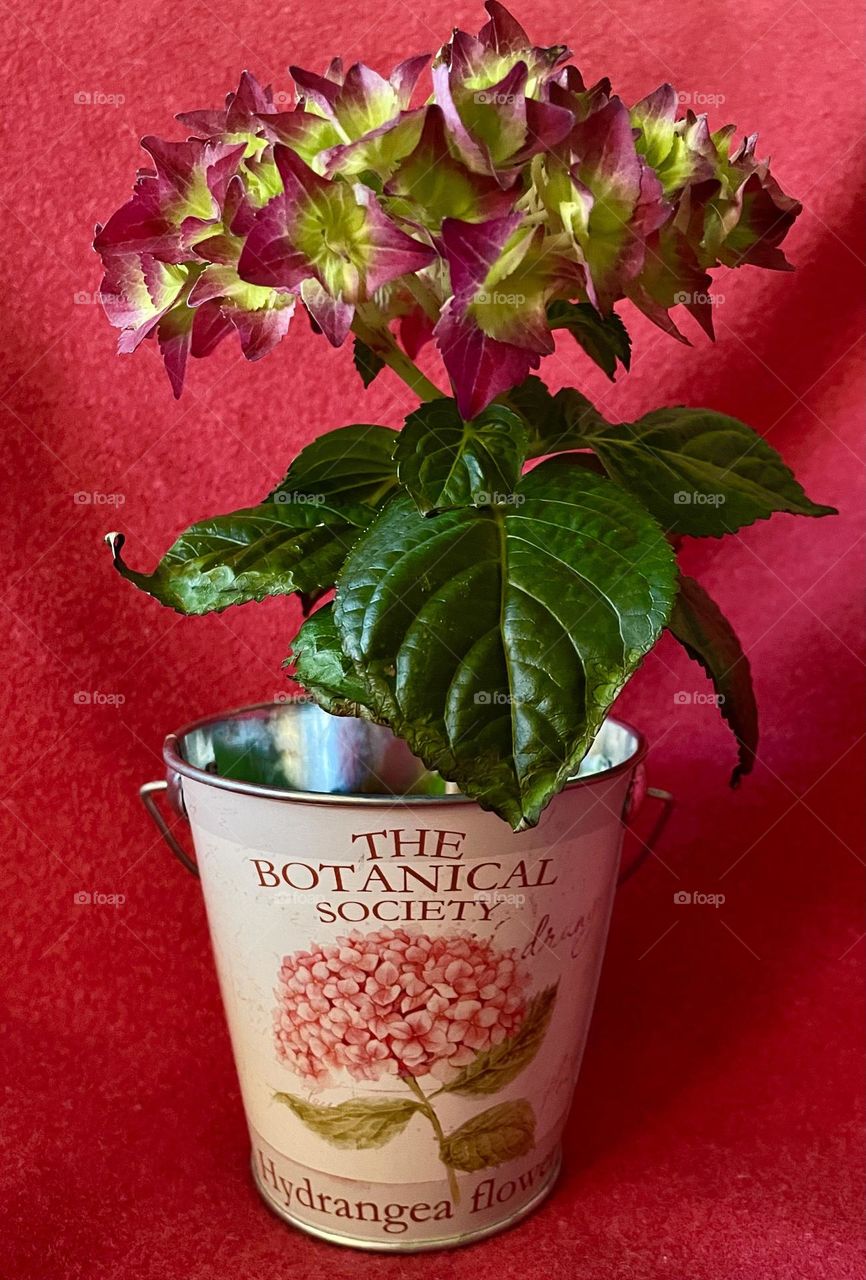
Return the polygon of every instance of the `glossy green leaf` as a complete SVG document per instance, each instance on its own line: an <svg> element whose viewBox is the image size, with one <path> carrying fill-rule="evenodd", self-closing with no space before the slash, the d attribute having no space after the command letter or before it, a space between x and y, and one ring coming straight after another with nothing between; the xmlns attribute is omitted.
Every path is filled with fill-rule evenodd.
<svg viewBox="0 0 866 1280"><path fill-rule="evenodd" d="M673 552L653 519L619 486L561 459L551 459L523 478L510 505L455 509L429 519L421 516L407 495L394 497L349 555L338 582L335 617L343 648L362 675L376 717L385 720L425 763L518 828L533 825L552 796L574 774L616 695L656 640L668 616L676 590Z"/></svg>
<svg viewBox="0 0 866 1280"><path fill-rule="evenodd" d="M712 681L718 698L719 709L737 739L739 750L739 762L732 774L731 783L734 787L741 777L751 771L759 739L758 710L753 688L749 663L733 628L719 608L697 581L681 574L677 598L667 627L693 659L700 663Z"/></svg>
<svg viewBox="0 0 866 1280"><path fill-rule="evenodd" d="M306 691L314 696L318 704L333 714L370 718L367 693L364 682L342 650L333 615L333 606L329 604L322 607L304 623L293 641L289 661L293 667L293 676Z"/></svg>
<svg viewBox="0 0 866 1280"><path fill-rule="evenodd" d="M377 506L396 488L397 480L393 453L398 433L390 428L372 424L355 424L329 431L319 436L301 451L292 463L286 476L271 496L297 494L321 503L342 504L365 503Z"/></svg>
<svg viewBox="0 0 866 1280"><path fill-rule="evenodd" d="M380 1101L358 1098L334 1105L315 1104L288 1093L276 1092L274 1099L290 1108L306 1126L334 1147L355 1150L378 1148L384 1146L401 1132L420 1109L419 1104L411 1100L387 1099Z"/></svg>
<svg viewBox="0 0 866 1280"><path fill-rule="evenodd" d="M604 316L588 303L577 303L559 300L550 304L547 311L548 321L552 329L563 328L568 330L584 350L612 381L615 377L618 362L628 371L631 357L631 340L620 317L612 312Z"/></svg>
<svg viewBox="0 0 866 1280"><path fill-rule="evenodd" d="M353 350L353 362L365 388L369 387L381 370L385 367L385 363L380 356L359 338L355 335Z"/></svg>
<svg viewBox="0 0 866 1280"><path fill-rule="evenodd" d="M503 405L493 404L471 422L463 422L454 400L442 398L424 403L406 419L406 424L399 436L394 455L400 483L408 490L421 512L464 506L507 501L518 481L527 449L527 430L519 414Z"/></svg>
<svg viewBox="0 0 866 1280"><path fill-rule="evenodd" d="M452 1169L473 1172L497 1166L532 1151L535 1141L535 1117L531 1106L524 1098L501 1103L478 1114L440 1141L440 1155L443 1162Z"/></svg>
<svg viewBox="0 0 866 1280"><path fill-rule="evenodd" d="M593 432L604 429L608 424L587 398L574 388L564 388L552 395L540 378L532 376L507 393L506 402L522 416L529 434L528 457L539 457L565 450L584 449L588 447L588 438Z"/></svg>
<svg viewBox="0 0 866 1280"><path fill-rule="evenodd" d="M316 591L333 585L344 557L374 513L371 507L359 505L339 509L324 503L298 500L304 495L276 494L273 499L255 507L196 522L178 538L150 575L130 569L122 559L123 534L108 534L116 568L129 581L175 611L187 615L200 615L271 596Z"/></svg>
<svg viewBox="0 0 866 1280"><path fill-rule="evenodd" d="M776 450L748 426L735 418L708 410L679 407L656 410L635 422L595 428L587 441L597 453L611 477L634 493L669 532L699 536L721 536L778 512L815 516L835 514L835 508L812 503Z"/></svg>
<svg viewBox="0 0 866 1280"><path fill-rule="evenodd" d="M540 1048L551 1020L558 987L554 984L537 993L528 1004L523 1021L516 1032L488 1050L477 1055L442 1091L467 1096L479 1096L497 1093L519 1075L531 1062Z"/></svg>

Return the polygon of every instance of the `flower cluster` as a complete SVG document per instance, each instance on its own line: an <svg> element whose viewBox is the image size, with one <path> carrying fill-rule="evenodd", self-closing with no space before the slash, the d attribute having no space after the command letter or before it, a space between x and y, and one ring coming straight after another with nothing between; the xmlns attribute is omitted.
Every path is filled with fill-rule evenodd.
<svg viewBox="0 0 866 1280"><path fill-rule="evenodd" d="M429 339L435 339L464 417L476 416L495 396L521 382L554 347L548 312L552 302L582 302L603 316L627 298L672 336L683 338L669 311L682 303L712 335L708 271L718 266L788 267L779 246L800 209L755 157L755 134L734 147L734 125L711 132L705 115L678 114L678 95L666 83L629 110L605 79L587 87L564 46L537 48L498 0L486 0L489 20L475 37L458 30L432 61L432 96L421 106L411 104L429 56L410 57L385 78L364 64L331 63L323 76L292 67L299 98L293 110L277 111L272 93L246 72L223 110L190 112L177 117L193 134L185 143L143 139L154 166L139 173L132 199L97 230L95 247L104 260L104 305L125 353L155 335L176 395L181 393L187 356L204 356L235 330L248 360L266 355L283 338L298 300L331 344L340 345L351 331L399 338L410 358Z"/></svg>
<svg viewBox="0 0 866 1280"><path fill-rule="evenodd" d="M363 935L356 931L328 945L317 945L283 958L279 974L274 1025L277 1054L298 1074L316 1081L326 1079L332 1070L343 1069L356 1079L377 1079L385 1075L433 1075L445 1082L479 1053L499 1043L518 1029L525 1013L525 979L512 952L497 950L488 942L468 934L431 937L419 932L385 928Z"/></svg>

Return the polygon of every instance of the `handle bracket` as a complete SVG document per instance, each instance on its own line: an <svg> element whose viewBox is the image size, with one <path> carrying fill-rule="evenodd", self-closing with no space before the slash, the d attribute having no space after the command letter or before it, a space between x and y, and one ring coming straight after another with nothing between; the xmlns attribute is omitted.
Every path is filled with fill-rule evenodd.
<svg viewBox="0 0 866 1280"><path fill-rule="evenodd" d="M675 803L673 793L654 787L646 787L645 798L653 800L659 805L660 809L650 830L645 839L637 835L632 826L628 825L626 829L638 839L641 845L641 849L631 863L620 872L617 883L618 887L628 881L643 865L649 857L655 853L655 848L671 815Z"/></svg>
<svg viewBox="0 0 866 1280"><path fill-rule="evenodd" d="M183 848L174 835L157 801L157 796L168 791L169 785L166 780L144 783L139 792L141 800L171 852L184 868L198 879L200 874L195 861Z"/></svg>

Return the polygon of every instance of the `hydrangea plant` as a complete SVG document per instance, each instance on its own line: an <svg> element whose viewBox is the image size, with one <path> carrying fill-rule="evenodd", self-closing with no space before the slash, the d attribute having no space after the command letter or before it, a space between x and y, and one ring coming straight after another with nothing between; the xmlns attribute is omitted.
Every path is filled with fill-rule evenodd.
<svg viewBox="0 0 866 1280"><path fill-rule="evenodd" d="M246 71L223 109L183 113L187 141L142 140L152 163L138 174L132 197L95 234L104 266L103 300L124 354L155 338L175 396L181 395L189 357L202 358L233 333L251 362L267 355L286 337L296 310L335 348L349 341L365 387L388 365L419 397L401 432L376 424L347 425L322 434L293 460L281 485L254 506L198 522L181 535L149 575L125 565L120 534L109 535L116 567L130 581L181 614L202 614L274 595L299 594L307 616L290 653L294 675L328 712L363 716L391 727L425 763L518 829L532 825L581 761L617 695L666 627L707 670L739 746L734 780L752 767L759 732L748 664L730 624L698 583L678 572L675 551L682 536L719 537L780 511L820 517L833 511L810 500L776 451L744 423L708 409L665 406L629 423L609 423L577 388L551 393L535 373L561 329L611 378L630 365L630 340L617 307L629 302L679 342L684 311L712 337L711 270L746 266L789 270L781 244L801 209L756 156L756 134L736 144L733 124L711 131L706 116L679 112L677 93L666 83L629 109L605 79L587 86L565 46L536 47L499 0L487 0L488 20L475 37L458 30L431 61L432 94L422 87L430 56L409 57L385 77L362 63L332 61L323 75L292 67L298 102L288 111ZM430 342L439 352L447 393L419 370L415 357Z"/></svg>

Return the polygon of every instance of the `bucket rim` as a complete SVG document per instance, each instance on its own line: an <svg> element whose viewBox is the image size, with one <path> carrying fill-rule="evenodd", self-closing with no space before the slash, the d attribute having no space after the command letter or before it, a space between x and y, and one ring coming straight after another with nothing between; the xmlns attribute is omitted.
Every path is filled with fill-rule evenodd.
<svg viewBox="0 0 866 1280"><path fill-rule="evenodd" d="M262 701L211 714L192 721L165 737L162 754L170 776L179 776L217 789L264 799L295 803L383 808L399 806L416 807L450 807L456 804L470 804L482 808L477 800L461 792L443 795L375 793L338 793L275 787L219 776L191 764L180 754L180 742L193 732L207 728L217 723L255 711L273 709L276 704L272 701ZM633 770L643 762L648 750L648 743L643 733L628 721L609 715L603 723L609 722L626 731L635 741L635 749L629 757L608 768L567 781L562 791L570 791L607 782ZM302 704L308 700L302 695L289 695L278 705Z"/></svg>

